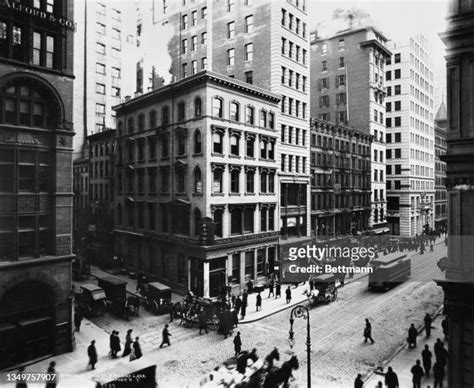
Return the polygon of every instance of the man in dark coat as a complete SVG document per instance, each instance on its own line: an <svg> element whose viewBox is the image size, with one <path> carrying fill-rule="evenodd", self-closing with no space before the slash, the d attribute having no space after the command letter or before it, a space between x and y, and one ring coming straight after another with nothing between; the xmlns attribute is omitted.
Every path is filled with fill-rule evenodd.
<svg viewBox="0 0 474 388"><path fill-rule="evenodd" d="M436 361L442 364L443 366L447 364L448 354L448 353L445 347L444 349L444 344L442 343L440 339L435 345L435 353Z"/></svg>
<svg viewBox="0 0 474 388"><path fill-rule="evenodd" d="M137 359L141 358L143 354L142 355L141 347L139 343L139 337L136 337L135 341L133 344L133 348L135 359Z"/></svg>
<svg viewBox="0 0 474 388"><path fill-rule="evenodd" d="M444 369L444 364L441 363L437 361L434 365L433 367L434 381L434 388L443 388L443 381L445 372Z"/></svg>
<svg viewBox="0 0 474 388"><path fill-rule="evenodd" d="M115 338L115 331L114 329L110 335L109 340L109 349L110 347L109 354L111 356L113 356L114 340L115 342L114 336Z"/></svg>
<svg viewBox="0 0 474 388"><path fill-rule="evenodd" d="M207 313L206 315L205 311L201 311L198 318L199 324L199 335L203 334L202 333L202 330L205 330L205 333L208 334L207 319Z"/></svg>
<svg viewBox="0 0 474 388"><path fill-rule="evenodd" d="M116 330L113 338L112 341L112 357L115 358L117 357L117 353L121 350L121 345L120 343L119 332L117 331Z"/></svg>
<svg viewBox="0 0 474 388"><path fill-rule="evenodd" d="M397 375L393 370L392 367L388 367L388 370L385 376L385 384L387 387L388 388L399 388L398 376Z"/></svg>
<svg viewBox="0 0 474 388"><path fill-rule="evenodd" d="M168 324L166 324L162 332L162 343L160 344L160 348L162 348L164 344L167 344L169 347L170 345L170 340L169 338L171 335L168 330Z"/></svg>
<svg viewBox="0 0 474 388"><path fill-rule="evenodd" d="M238 356L240 353L242 349L242 343L240 335L240 332L237 332L236 336L234 338L233 342L234 344L235 356Z"/></svg>
<svg viewBox="0 0 474 388"><path fill-rule="evenodd" d="M408 336L407 340L408 344L408 348L416 347L417 337L418 333L415 327L414 326L412 323L408 331Z"/></svg>
<svg viewBox="0 0 474 388"><path fill-rule="evenodd" d="M269 284L269 291L268 298L271 298L269 297L274 296L274 282L272 279Z"/></svg>
<svg viewBox="0 0 474 388"><path fill-rule="evenodd" d="M424 325L426 334L426 338L429 338L431 334L432 317L431 319L431 317L427 312L424 318Z"/></svg>
<svg viewBox="0 0 474 388"><path fill-rule="evenodd" d="M77 308L75 311L74 317L75 331L78 332L80 331L81 321L82 323L83 316L82 312L80 308Z"/></svg>
<svg viewBox="0 0 474 388"><path fill-rule="evenodd" d="M425 371L425 375L428 377L431 369L432 361L432 354L430 350L428 345L425 345L425 347L422 353L423 366Z"/></svg>
<svg viewBox="0 0 474 388"><path fill-rule="evenodd" d="M285 292L286 292L286 302L288 305L291 301L291 297L292 298L290 286L288 286Z"/></svg>
<svg viewBox="0 0 474 388"><path fill-rule="evenodd" d="M239 314L241 306L242 306L242 301L240 297L240 295L235 299L234 308L238 315Z"/></svg>
<svg viewBox="0 0 474 388"><path fill-rule="evenodd" d="M363 335L364 337L364 342L367 342L367 340L370 340L372 344L375 342L372 337L371 334L372 327L371 329L371 324L368 318L366 318L365 321L365 326Z"/></svg>
<svg viewBox="0 0 474 388"><path fill-rule="evenodd" d="M241 309L241 319L244 319L246 314L247 300L248 299L243 299L242 301L240 311ZM244 294L245 296L245 293Z"/></svg>
<svg viewBox="0 0 474 388"><path fill-rule="evenodd" d="M358 374L354 382L354 388L363 388L363 384L362 375L360 374Z"/></svg>
<svg viewBox="0 0 474 388"><path fill-rule="evenodd" d="M413 387L414 388L421 388L421 379L424 374L423 368L422 368L420 364L421 364L420 360L416 360L416 364L411 368Z"/></svg>
<svg viewBox="0 0 474 388"><path fill-rule="evenodd" d="M133 342L131 334L132 333L132 329L128 329L127 332L124 346L124 350L122 354L122 357L124 357L130 354L132 349L132 344Z"/></svg>
<svg viewBox="0 0 474 388"><path fill-rule="evenodd" d="M276 293L275 294L275 298L280 298L281 296L281 284L279 283L277 283L275 289Z"/></svg>
<svg viewBox="0 0 474 388"><path fill-rule="evenodd" d="M447 318L444 318L441 324L444 336L445 336L445 339L449 338L448 337L448 322Z"/></svg>
<svg viewBox="0 0 474 388"><path fill-rule="evenodd" d="M97 362L97 352L95 346L95 340L92 340L87 350L89 361L88 365L91 365L92 369L95 369L95 365Z"/></svg>
<svg viewBox="0 0 474 388"><path fill-rule="evenodd" d="M259 308L261 311L262 305L262 298L260 294L260 292L259 292L256 297L256 311L259 311Z"/></svg>
<svg viewBox="0 0 474 388"><path fill-rule="evenodd" d="M244 304L248 305L248 294L247 290L244 290L242 297L242 303L246 303Z"/></svg>

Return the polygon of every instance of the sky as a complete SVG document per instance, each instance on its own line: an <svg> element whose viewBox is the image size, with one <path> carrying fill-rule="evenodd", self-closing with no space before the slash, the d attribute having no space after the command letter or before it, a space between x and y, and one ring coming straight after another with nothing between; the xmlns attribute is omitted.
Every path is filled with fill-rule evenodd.
<svg viewBox="0 0 474 388"><path fill-rule="evenodd" d="M395 42L407 41L409 37L422 32L430 42L434 68L435 86L438 91L435 99L438 103L442 97L445 83L445 55L444 46L438 34L446 29L446 17L449 0L400 0L396 1L390 0L355 0L351 1L343 0L307 0L310 19L309 25L311 31L319 22L331 20L334 11L339 8L344 9L360 8L370 14L375 26L391 40Z"/></svg>

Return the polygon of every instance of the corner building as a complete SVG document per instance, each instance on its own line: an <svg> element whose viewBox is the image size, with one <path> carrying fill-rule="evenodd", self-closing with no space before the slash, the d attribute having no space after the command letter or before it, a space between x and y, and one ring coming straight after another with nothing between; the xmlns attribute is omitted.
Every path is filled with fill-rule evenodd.
<svg viewBox="0 0 474 388"><path fill-rule="evenodd" d="M168 53L171 58L171 76L176 81L206 69L268 90L280 96L280 108L276 115L280 135L277 141L277 160L281 167L278 179L281 192L281 210L278 226L284 239L310 236L310 221L309 202L310 196L309 173L309 44L308 17L305 0L202 0L198 1L177 1L169 2L155 1L153 9L155 24L173 28L173 33L168 45ZM151 68L141 61L140 69ZM155 79L149 74L142 79Z"/></svg>
<svg viewBox="0 0 474 388"><path fill-rule="evenodd" d="M71 236L72 218L72 142L74 133L72 119L73 75L73 15L71 3L49 0L45 1L0 2L0 370L40 357L71 351L73 346L71 280L72 240Z"/></svg>
<svg viewBox="0 0 474 388"><path fill-rule="evenodd" d="M311 117L350 127L374 137L371 146L371 177L371 212L369 220L369 225L372 232L376 234L387 233L385 177L385 107L384 103L387 91L384 74L385 62L390 57L391 53L387 46L387 38L377 29L373 27L366 27L341 31L331 36L321 37L315 32L311 34Z"/></svg>
<svg viewBox="0 0 474 388"><path fill-rule="evenodd" d="M237 292L245 288L248 280L258 282L274 272L278 266L277 251L279 236L277 218L279 205L278 164L276 157L276 146L278 139L277 117L279 97L261 88L208 71L204 71L116 106L118 124L116 141L115 198L116 215L115 226L116 255L122 266L146 273L150 279L156 279L182 292L190 290L196 294L207 297L218 295L224 286L229 285Z"/></svg>

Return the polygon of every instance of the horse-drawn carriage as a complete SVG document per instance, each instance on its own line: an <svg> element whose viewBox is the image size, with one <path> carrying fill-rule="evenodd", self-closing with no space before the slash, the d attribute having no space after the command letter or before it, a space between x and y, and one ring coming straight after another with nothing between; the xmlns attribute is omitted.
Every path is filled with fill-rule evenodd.
<svg viewBox="0 0 474 388"><path fill-rule="evenodd" d="M102 277L97 277L99 286L105 291L108 310L114 314L126 319L127 319L132 315L139 316L139 311L140 301L138 297L131 296L127 298L126 293L126 281L113 276L106 276Z"/></svg>
<svg viewBox="0 0 474 388"><path fill-rule="evenodd" d="M91 284L87 283L80 286L81 292L75 294L76 299L78 304L78 308L82 311L85 316L88 317L104 315L106 311L106 295L103 289L95 284Z"/></svg>
<svg viewBox="0 0 474 388"><path fill-rule="evenodd" d="M172 292L171 288L161 283L158 282L144 283L141 288L141 293L144 298L144 306L147 311L151 311L155 314L160 315L169 313L173 306L171 302L171 296Z"/></svg>
<svg viewBox="0 0 474 388"><path fill-rule="evenodd" d="M217 300L208 298L197 297L189 293L184 300L174 305L175 307L175 313L177 317L181 318L180 324L185 327L189 327L198 326L200 319L205 319L207 328L211 330L218 330L222 323L223 306L221 302Z"/></svg>
<svg viewBox="0 0 474 388"><path fill-rule="evenodd" d="M321 304L328 304L331 302L336 300L338 293L336 285L336 277L332 274L324 274L318 276L313 282L313 289L307 290L305 292L308 298L308 302L310 306L315 306Z"/></svg>

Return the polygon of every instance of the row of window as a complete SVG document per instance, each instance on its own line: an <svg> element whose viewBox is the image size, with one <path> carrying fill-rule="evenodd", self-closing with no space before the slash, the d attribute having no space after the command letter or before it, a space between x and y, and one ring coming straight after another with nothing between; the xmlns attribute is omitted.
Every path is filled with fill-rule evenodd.
<svg viewBox="0 0 474 388"><path fill-rule="evenodd" d="M422 151L411 148L410 151L411 160L412 159L422 161L422 162L433 163L434 159L434 157L432 154Z"/></svg>
<svg viewBox="0 0 474 388"><path fill-rule="evenodd" d="M335 111L336 119L336 124L347 124L347 111L345 110ZM331 121L331 114L328 112L324 112L322 113L318 113L318 119L326 121Z"/></svg>
<svg viewBox="0 0 474 388"><path fill-rule="evenodd" d="M397 116L395 117L391 118L386 118L385 123L387 128L388 128L392 127L392 123L393 123L393 127L400 127L401 125L401 116ZM393 122L392 120L393 118Z"/></svg>
<svg viewBox="0 0 474 388"><path fill-rule="evenodd" d="M401 93L401 85L394 85L393 87L394 95L400 95ZM392 86L388 86L387 89L387 96L392 96Z"/></svg>
<svg viewBox="0 0 474 388"><path fill-rule="evenodd" d="M311 151L311 157L310 162L312 166L318 166L334 168L358 170L368 170L370 167L370 161L365 159L361 159L353 157L352 158L343 156L329 154L326 152L317 152Z"/></svg>
<svg viewBox="0 0 474 388"><path fill-rule="evenodd" d="M305 22L302 22L299 18L294 16L294 15L283 8L281 10L281 25L288 28L291 32L292 31L298 35L303 36L301 37L306 38L307 31L307 27Z"/></svg>
<svg viewBox="0 0 474 388"><path fill-rule="evenodd" d="M97 7L96 11L97 15L103 16L106 15L106 5L102 3L97 3ZM114 8L111 8L111 13L112 19L116 20L117 21L121 21L121 11ZM38 1L42 1L40 0L35 0ZM51 1L53 0L48 0Z"/></svg>
<svg viewBox="0 0 474 388"><path fill-rule="evenodd" d="M98 22L96 24L96 32L101 35L106 35L106 24ZM111 31L111 37L116 40L120 41L121 39L121 33L120 29L116 28L112 28Z"/></svg>
<svg viewBox="0 0 474 388"><path fill-rule="evenodd" d="M106 65L102 63L97 62L96 65L96 72L97 74L106 75ZM120 79L121 77L121 69L116 67L111 67L111 75L113 78Z"/></svg>
<svg viewBox="0 0 474 388"><path fill-rule="evenodd" d="M376 109L374 109L374 116L373 118L375 122L379 122L380 124L384 124L384 116L383 112L380 111L380 112Z"/></svg>
<svg viewBox="0 0 474 388"><path fill-rule="evenodd" d="M319 135L312 133L311 136L311 146L317 146L326 149L333 149L333 144L336 151L342 151L349 152L351 142L342 140L335 139L333 143L333 138L329 136ZM367 156L369 155L370 145L358 144L352 143L352 153Z"/></svg>
<svg viewBox="0 0 474 388"><path fill-rule="evenodd" d="M281 54L302 64L306 66L307 60L307 50L303 48L286 38L282 37L281 40Z"/></svg>
<svg viewBox="0 0 474 388"><path fill-rule="evenodd" d="M290 97L282 96L281 103L281 112L285 114L292 115L292 116L305 119L307 115L307 102L302 102L296 99Z"/></svg>
<svg viewBox="0 0 474 388"><path fill-rule="evenodd" d="M419 86L423 89L431 94L433 94L433 86L421 76L417 73L414 70L410 69L410 80L413 81Z"/></svg>
<svg viewBox="0 0 474 388"><path fill-rule="evenodd" d="M106 85L101 83L96 83L96 93L98 94L105 95L106 93ZM121 89L119 87L111 86L111 96L114 97L120 97L121 93ZM100 113L101 110L105 111L105 105L101 104L97 104L99 105L103 105L104 106L103 110L102 108L98 109L96 106L96 113Z"/></svg>
<svg viewBox="0 0 474 388"><path fill-rule="evenodd" d="M414 117L410 116L410 124L411 128L414 128L432 136L433 134L433 127L419 119L415 119Z"/></svg>
<svg viewBox="0 0 474 388"><path fill-rule="evenodd" d="M284 172L306 173L306 168L307 158L305 157L297 156L293 155L281 154L281 171Z"/></svg>
<svg viewBox="0 0 474 388"><path fill-rule="evenodd" d="M346 189L370 189L370 176L353 173L351 174L324 174L314 173L311 177L311 185L312 189L320 189L325 190L330 189L334 189L334 185L340 185Z"/></svg>
<svg viewBox="0 0 474 388"><path fill-rule="evenodd" d="M99 54L106 55L106 45L98 42L96 44L96 52ZM120 48L112 47L111 50L111 54L113 58L120 58L121 56L121 50Z"/></svg>
<svg viewBox="0 0 474 388"><path fill-rule="evenodd" d="M109 200L113 200L112 186L108 184L101 184L91 183L89 187L90 193L90 200L93 201L103 201L108 202Z"/></svg>
<svg viewBox="0 0 474 388"><path fill-rule="evenodd" d="M306 137L307 131L293 126L281 125L281 142L284 143L305 146L306 144Z"/></svg>
<svg viewBox="0 0 474 388"><path fill-rule="evenodd" d="M345 40L342 38L338 40L338 47L337 45L338 51L343 51L345 48ZM328 53L328 43L322 43L321 48L321 55L327 55ZM314 35L312 40L315 39L316 39L316 35Z"/></svg>
<svg viewBox="0 0 474 388"><path fill-rule="evenodd" d="M247 34L252 33L253 33L253 15L249 15L244 18L244 25L243 32ZM227 39L235 39L236 30L235 21L231 22L227 23Z"/></svg>
<svg viewBox="0 0 474 388"><path fill-rule="evenodd" d="M198 19L198 12L199 11L195 10L191 12L190 16L190 18L188 14L183 14L181 17L181 29L184 30L188 29L190 26L193 27L197 25ZM207 7L202 7L200 11L200 18L204 20L207 16Z"/></svg>
<svg viewBox="0 0 474 388"><path fill-rule="evenodd" d="M356 207L368 207L370 204L370 194L334 194L312 194L311 209L313 211L326 211L336 209Z"/></svg>
<svg viewBox="0 0 474 388"><path fill-rule="evenodd" d="M414 133L410 133L410 138L411 142L417 145L419 145L426 148L432 149L433 147L433 141L421 135L416 134Z"/></svg>
<svg viewBox="0 0 474 388"><path fill-rule="evenodd" d="M110 177L110 173L113 171L110 169L109 161L107 159L106 161L102 161L94 163L91 164L91 167L89 171L90 175L90 179L105 178L106 178Z"/></svg>
<svg viewBox="0 0 474 388"><path fill-rule="evenodd" d="M433 114L427 109L418 104L413 101L410 101L410 111L419 116L422 118L432 121L433 119Z"/></svg>
<svg viewBox="0 0 474 388"><path fill-rule="evenodd" d="M322 78L318 79L318 90L320 91L324 89L329 89L330 87L330 81L329 77L324 77L326 78ZM335 78L335 87L337 88L341 86L345 86L346 84L346 77L343 73L342 75L336 75Z"/></svg>
<svg viewBox="0 0 474 388"><path fill-rule="evenodd" d="M248 43L244 45L244 60L247 62L253 61L253 51L254 53L253 43ZM235 48L232 48L227 50L227 66L234 66L235 64Z"/></svg>
<svg viewBox="0 0 474 388"><path fill-rule="evenodd" d="M319 107L322 108L327 108L331 107L331 100L329 95L324 95L319 97ZM346 91L342 93L337 93L336 96L336 105L346 105L347 97Z"/></svg>
<svg viewBox="0 0 474 388"><path fill-rule="evenodd" d="M414 86L410 84L410 94L413 96L422 103L432 108L433 108L434 104L433 99Z"/></svg>
<svg viewBox="0 0 474 388"><path fill-rule="evenodd" d="M296 89L305 92L307 88L307 77L300 74L283 66L281 68L281 81L282 85L285 85Z"/></svg>
<svg viewBox="0 0 474 388"><path fill-rule="evenodd" d="M275 177L276 173L275 170L260 170L260 174L257 174L255 168L248 168L244 171L245 179L245 186L242 188L241 176L242 178L242 169L232 165L228 168L230 169L228 176L229 182L228 192L232 194L239 194L244 191L246 195L257 193L256 188L259 187L259 194L275 194ZM212 188L212 194L222 194L225 192L224 187L224 170L225 166L221 165L214 165ZM256 184L256 176L258 176L260 184Z"/></svg>
<svg viewBox="0 0 474 388"><path fill-rule="evenodd" d="M400 79L401 77L401 69L397 69L393 70L393 79ZM390 70L391 71L386 71L385 78L387 81L391 81L392 79L392 71Z"/></svg>
<svg viewBox="0 0 474 388"><path fill-rule="evenodd" d="M181 68L182 78L186 78L187 76L195 74L198 72L198 62L197 60L193 60L189 63L182 63ZM200 60L200 66L201 70L206 70L207 68L207 57L202 57ZM189 67L190 69L190 75L189 73Z"/></svg>
<svg viewBox="0 0 474 388"><path fill-rule="evenodd" d="M384 178L384 171L382 169L378 170L379 169L374 169L373 174L373 181L376 182L382 182L383 184Z"/></svg>

